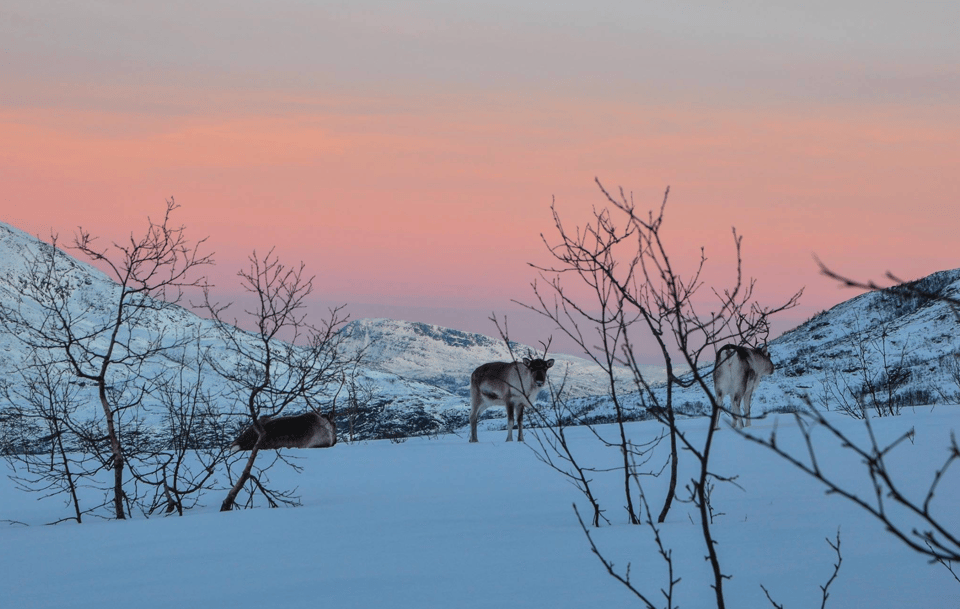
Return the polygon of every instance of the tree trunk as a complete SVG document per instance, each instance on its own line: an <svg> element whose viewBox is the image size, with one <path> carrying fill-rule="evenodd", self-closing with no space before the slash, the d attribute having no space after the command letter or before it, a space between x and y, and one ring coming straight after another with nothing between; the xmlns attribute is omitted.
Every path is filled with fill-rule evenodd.
<svg viewBox="0 0 960 609"><path fill-rule="evenodd" d="M243 471L235 484L230 490L227 496L221 504L220 512L231 511L235 503L236 498L251 476L252 468L256 459L259 449L260 438L257 443L253 448Z"/></svg>
<svg viewBox="0 0 960 609"><path fill-rule="evenodd" d="M678 472L678 463L679 459L678 452L676 431L672 406L668 411L670 429L671 451L671 457L670 478L667 493L663 507L658 517L658 523L664 522L671 507L676 491Z"/></svg>
<svg viewBox="0 0 960 609"><path fill-rule="evenodd" d="M70 470L69 461L62 439L62 430L57 425L56 434L57 448L63 461L64 473L75 512L76 518L78 524L82 523L82 512L80 506L76 488L76 482Z"/></svg>
<svg viewBox="0 0 960 609"><path fill-rule="evenodd" d="M103 408L106 420L108 436L110 443L113 460L114 482L114 508L117 519L125 519L125 512L123 504L123 478L124 458L118 434L114 423L113 414L106 395L105 382L101 379L99 383L99 391L101 404Z"/></svg>
<svg viewBox="0 0 960 609"><path fill-rule="evenodd" d="M672 402L672 398L673 380L672 381L673 369L668 355L666 357L667 365L668 379L667 384L666 413L670 430L670 438L671 460L670 477L668 488L663 507L658 517L658 523L664 522L671 507L676 491L678 475L678 465L679 459L677 441L677 433L674 410Z"/></svg>

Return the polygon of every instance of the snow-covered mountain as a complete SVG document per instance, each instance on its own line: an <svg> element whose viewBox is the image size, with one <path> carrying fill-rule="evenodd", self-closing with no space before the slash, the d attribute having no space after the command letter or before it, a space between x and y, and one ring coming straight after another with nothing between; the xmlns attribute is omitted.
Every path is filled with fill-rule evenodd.
<svg viewBox="0 0 960 609"><path fill-rule="evenodd" d="M363 319L344 326L344 348L350 351L364 350L363 363L357 370L356 385L362 389L362 405L349 419L337 418L341 431L353 429L355 437L388 437L459 428L466 424L469 407L469 375L478 366L486 361L508 360L512 357L502 341L485 336L414 322ZM32 272L29 262L51 246L13 227L0 223L0 304L16 314L37 322L43 314L18 296ZM63 272L62 291L81 324L91 326L115 313L112 309L119 288L109 277L90 265L67 256L56 257ZM133 343L144 342L158 334L204 336L203 345L211 349L211 355L222 360L228 357L210 322L177 305L159 310L129 337ZM569 355L549 353L557 361L550 375L555 378L567 375L567 390L573 395L604 394L608 381L600 368L589 361ZM30 352L17 337L5 330L0 331L0 375L13 380ZM152 376L179 364L161 355L149 364L146 374ZM202 374L205 387L220 388L224 382L210 370ZM505 417L503 409L492 408L484 416L494 420ZM532 350L528 346L513 344L518 359ZM655 379L663 370L650 366L649 374ZM88 401L91 409L97 401L91 390ZM618 376L625 383L630 377L624 369ZM146 416L148 426L152 423L148 412ZM224 410L234 410L224 403Z"/></svg>
<svg viewBox="0 0 960 609"><path fill-rule="evenodd" d="M348 338L345 345L349 350L364 350L366 363L372 368L389 372L404 378L412 378L444 389L451 393L465 398L469 397L470 374L478 365L493 361L510 361L528 356L535 357L543 356L542 352L518 343L512 343L513 355L503 341L480 334L470 333L423 323L383 319L362 319L349 323L343 331ZM609 382L597 365L581 357L551 352L545 356L556 360L549 376L556 381L565 376L567 393L572 396L598 395L607 391ZM649 366L644 370L653 380L662 380L666 377L663 367ZM621 383L628 383L631 377L627 368L617 370L617 380Z"/></svg>
<svg viewBox="0 0 960 609"><path fill-rule="evenodd" d="M752 415L796 409L806 402L821 410L857 411L863 403L874 413L874 399L887 409L941 403L956 404L960 396L960 307L944 299L960 300L960 268L936 273L903 286L861 294L820 313L769 343L768 348L775 367L774 374L762 379L753 396ZM707 401L698 387L687 389L675 388L674 403L681 413L704 414ZM612 407L608 399L597 398L585 402L581 409L584 415L599 420L610 419ZM626 404L636 408L632 416L643 417L642 409L627 397ZM713 367L711 362L701 370L709 378Z"/></svg>
<svg viewBox="0 0 960 609"><path fill-rule="evenodd" d="M885 401L891 396L893 404L904 406L940 403L955 403L960 392L960 307L944 299L960 300L960 268L938 272L903 286L859 295L815 316L770 344L777 371L760 385L767 384L760 401L800 401L805 395L820 409L838 409L872 387ZM917 293L935 296L929 299Z"/></svg>
<svg viewBox="0 0 960 609"><path fill-rule="evenodd" d="M808 397L817 408L832 410L853 404L871 386L898 404L955 402L960 393L959 326L957 314L947 302L918 297L900 288L860 295L818 315L769 343L777 372L762 381L754 396L754 414L792 408ZM356 438L391 437L459 429L466 425L469 408L469 374L486 361L509 361L512 356L502 340L421 323L380 319L361 319L344 326L344 348L366 354L355 379L364 400L348 421L342 410L337 422L341 431L352 429ZM17 229L0 223L0 304L36 321L39 311L18 306L19 292L30 271L25 262L51 246ZM579 412L594 420L609 418L608 381L598 366L585 359L569 355L550 353L557 363L549 374L553 382L565 377L568 395L580 398ZM62 287L73 309L91 321L110 314L117 286L106 275L88 264L61 255L58 263L66 266ZM147 341L161 331L170 336L193 333L205 336L204 343L215 355L222 348L210 322L179 306L161 309L128 338L133 342ZM0 330L0 374L12 380L28 357L28 352L15 335ZM960 270L938 272L915 283L917 289L943 297L960 297ZM706 403L698 389L677 391L675 404L683 412L696 415ZM503 428L504 409L491 409L485 413L486 427ZM179 365L166 357L158 357L152 373ZM644 371L649 381L663 379L663 368L650 366ZM205 386L216 388L223 382L210 371L204 375ZM514 343L513 352L520 358L537 350ZM625 369L618 374L618 382L624 390L632 385ZM635 404L631 417L644 418L643 409ZM236 410L226 403L223 410Z"/></svg>

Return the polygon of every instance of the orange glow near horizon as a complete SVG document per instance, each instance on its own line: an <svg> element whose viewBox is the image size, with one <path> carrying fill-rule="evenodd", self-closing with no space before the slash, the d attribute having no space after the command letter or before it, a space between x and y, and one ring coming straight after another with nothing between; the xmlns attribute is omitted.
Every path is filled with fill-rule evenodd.
<svg viewBox="0 0 960 609"><path fill-rule="evenodd" d="M817 276L813 253L840 270L861 277L877 277L888 268L908 278L959 265L952 242L960 182L960 121L948 107L918 118L911 108L830 107L752 111L702 107L681 109L580 100L529 99L525 105L492 107L467 99L421 108L388 100L365 99L329 111L196 113L181 118L48 108L8 109L0 112L0 171L3 220L42 237L52 230L68 235L79 224L108 240L142 230L147 215L157 215L170 195L182 206L176 217L194 238L210 235L209 248L217 252L216 282L228 284L249 253L274 248L288 262L303 260L318 278L318 293L334 301L392 305L490 311L530 297L529 283L537 274L526 263L549 263L540 233L552 240L551 198L569 227L586 220L593 206L605 203L592 180L598 176L608 189L629 188L641 210L657 208L667 185L671 186L666 232L676 258L694 260L705 245L712 277L726 281L733 273L731 225L744 237L745 273L759 279L759 294L773 303L806 285L807 289L797 321L854 295Z"/></svg>

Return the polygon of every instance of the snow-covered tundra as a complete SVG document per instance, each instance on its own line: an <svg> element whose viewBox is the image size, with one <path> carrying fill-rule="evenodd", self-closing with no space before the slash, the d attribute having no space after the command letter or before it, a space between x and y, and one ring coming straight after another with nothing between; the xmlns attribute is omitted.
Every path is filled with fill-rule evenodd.
<svg viewBox="0 0 960 609"><path fill-rule="evenodd" d="M271 470L271 485L299 489L304 507L217 512L222 495L214 492L183 516L42 526L68 513L60 498L22 492L3 475L0 484L0 606L19 609L133 607L148 609L187 604L196 607L396 607L400 608L457 607L601 608L638 606L636 598L610 576L593 555L570 506L590 509L576 490L555 472L537 460L528 444L491 441L469 444L456 436L339 445L332 451L290 451L304 471ZM717 483L711 498L716 513L713 528L723 572L732 576L724 585L728 607L769 607L761 583L778 603L794 608L821 606L821 587L832 573L837 556L825 542L840 530L843 562L827 603L828 608L960 607L960 585L943 565L929 563L885 531L882 525L769 452L732 432L716 435L711 470L722 476L737 476L736 484ZM625 524L621 476L601 471L619 460L585 428L567 428L572 447L583 463L595 466L595 486L612 525L591 530L598 547L622 574L630 564L631 581L655 599L669 577L648 527ZM960 424L960 407L939 405L873 421L873 431L881 442L915 429L913 441L900 443L886 458L909 492L921 498L946 456L952 430ZM676 584L675 604L685 608L715 606L697 514L690 504L676 504L661 529L661 538L673 554ZM813 434L820 466L842 482L868 495L872 491L861 462L825 434ZM960 522L960 470L947 469L929 508L950 526ZM801 455L807 450L791 416L772 415L753 424L750 434L769 434L777 424L778 445ZM656 436L663 428L653 420L627 424L630 440L638 443ZM862 422L830 412L830 420L855 439L867 437ZM662 500L667 476L642 479L646 497L653 505ZM679 421L693 441L707 433L707 418ZM86 500L98 500L97 493L86 488ZM599 426L600 434L614 435L613 428ZM681 481L694 472L682 469Z"/></svg>

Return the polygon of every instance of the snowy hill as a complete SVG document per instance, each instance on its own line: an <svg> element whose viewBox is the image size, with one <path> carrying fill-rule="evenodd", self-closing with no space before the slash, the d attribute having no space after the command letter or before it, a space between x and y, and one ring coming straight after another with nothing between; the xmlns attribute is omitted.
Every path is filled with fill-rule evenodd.
<svg viewBox="0 0 960 609"><path fill-rule="evenodd" d="M771 408L778 402L797 403L806 395L820 410L835 410L855 406L857 401L872 405L871 391L875 392L878 400L892 407L939 403L956 403L960 387L957 364L960 353L960 312L947 302L920 297L902 288L889 289L862 294L821 313L772 342L769 348L777 371L761 384L760 402ZM947 298L960 298L960 268L936 273L907 285L921 292Z"/></svg>
<svg viewBox="0 0 960 609"><path fill-rule="evenodd" d="M470 372L484 362L511 358L501 340L421 323L386 320L357 320L343 327L347 351L365 350L364 362L357 370L357 383L363 390L365 400L349 419L338 417L339 430L353 430L356 438L395 437L463 427L468 421ZM42 312L19 304L19 289L28 279L28 262L52 246L0 222L0 303L13 313L37 322ZM58 256L58 265L66 265L62 289L75 315L84 317L86 325L111 316L119 287L96 268L67 256ZM147 331L134 333L129 340L138 345L163 332L168 336L194 334L206 337L202 345L211 349L212 358L227 358L210 322L181 307L165 308L143 323ZM569 391L580 396L604 392L607 381L599 368L586 360L565 354L549 354L558 361L550 375L558 377L567 372ZM0 332L0 374L11 379L28 358L28 350L16 337L5 331ZM149 364L146 374L152 376L179 364L161 355ZM503 427L504 408L493 408L483 414L488 426ZM206 388L220 388L224 382L209 369L202 377ZM517 356L522 358L531 348L515 344ZM144 421L148 428L155 424L148 410ZM91 390L88 401L92 409L96 401ZM649 373L655 377L661 370L651 366ZM620 377L625 383L628 376L624 370Z"/></svg>
<svg viewBox="0 0 960 609"><path fill-rule="evenodd" d="M906 406L957 402L960 397L960 313L947 301L920 297L908 289L893 287L885 290L861 294L820 313L769 343L768 348L775 367L773 374L762 379L753 396L752 415L795 409L808 399L816 409L858 411L861 403L873 410L874 398L884 407L896 409ZM935 273L905 286L923 293L943 298L960 299L960 268ZM700 389L675 389L675 405L682 413L695 414L706 412L706 401ZM613 411L608 399L595 399L586 411L601 420ZM709 378L712 362L701 370Z"/></svg>
<svg viewBox="0 0 960 609"><path fill-rule="evenodd" d="M772 345L778 370L776 380L790 396L807 392L817 401L830 400L823 387L825 381L829 392L836 393L837 375L847 375L840 384L850 384L854 390L862 389L864 361L867 369L867 379L886 386L887 381L896 398L904 402L930 403L954 400L959 387L953 375L955 358L960 352L960 312L947 302L920 297L902 288L889 289L860 295L823 312L777 339ZM936 273L907 285L919 291L946 298L960 299L960 268Z"/></svg>
<svg viewBox="0 0 960 609"><path fill-rule="evenodd" d="M946 302L913 297L902 289L860 295L822 313L771 342L769 346L777 371L762 381L754 397L754 414L793 408L807 396L817 408L831 410L855 405L872 388L898 405L955 401L960 393L960 366L958 362L960 328L955 313ZM357 381L365 399L348 420L342 413L337 422L341 431L352 429L355 438L395 437L459 429L467 424L470 372L482 363L512 358L502 340L421 323L380 319L361 319L344 326L345 349L365 351L364 363L357 369ZM582 415L602 422L611 415L606 379L598 366L572 355L549 353L558 362L549 375L554 382L566 376L568 396L579 397ZM63 287L73 308L91 321L109 315L117 286L98 269L68 257L60 257L60 263L67 266ZM0 304L16 308L19 288L27 278L26 261L50 246L10 226L0 223ZM206 337L203 343L216 354L220 346L210 323L180 306L163 309L145 323L146 331L132 334L131 342L147 341L160 332L172 335L195 333ZM8 332L0 332L0 373L10 380L27 357L23 344ZM960 297L960 270L938 272L916 283L920 290L948 297ZM682 412L695 415L704 408L704 396L696 389L678 391L675 403ZM503 408L492 408L484 416L486 429L503 429L505 413ZM663 378L663 368L649 365L644 372L653 382ZM209 371L204 378L205 386L216 388L223 382ZM153 363L157 372L178 364L162 357ZM631 387L630 376L624 369L617 376L621 388ZM38 311L19 307L17 314L36 320ZM513 344L516 357L524 357L532 348ZM643 409L636 406L630 416L643 419Z"/></svg>
<svg viewBox="0 0 960 609"><path fill-rule="evenodd" d="M342 332L349 337L346 343L348 350L363 349L368 366L407 378L411 378L443 388L451 393L465 398L469 398L469 375L478 366L487 362L520 359L532 353L535 358L544 354L531 347L514 343L512 356L503 341L479 334L469 333L428 324L384 319L363 319L349 323ZM566 374L568 392L573 396L596 395L606 392L609 382L596 365L580 357L550 352L547 356L556 362L550 374L555 380ZM648 371L654 379L662 380L665 375L662 367L650 366ZM624 368L618 371L618 381L625 383L630 379L629 371Z"/></svg>

